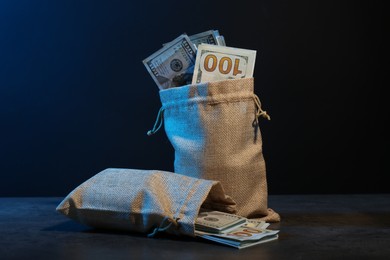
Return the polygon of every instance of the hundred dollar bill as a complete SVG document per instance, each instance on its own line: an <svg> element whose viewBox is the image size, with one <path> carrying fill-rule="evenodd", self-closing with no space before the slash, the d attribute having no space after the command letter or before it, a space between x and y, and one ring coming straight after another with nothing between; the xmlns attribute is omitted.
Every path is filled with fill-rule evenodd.
<svg viewBox="0 0 390 260"><path fill-rule="evenodd" d="M220 234L215 234L215 236L231 239L237 240L238 241L259 240L264 237L276 235L279 231L275 230L259 229L251 228L240 227L228 233Z"/></svg>
<svg viewBox="0 0 390 260"><path fill-rule="evenodd" d="M207 30L209 31L202 32L197 34L191 35L189 37L191 41L195 46L197 48L198 45L204 43L208 44L217 45L226 46L226 44L223 36L219 34L219 31L217 30ZM162 45L164 46L168 43L166 43Z"/></svg>
<svg viewBox="0 0 390 260"><path fill-rule="evenodd" d="M200 44L198 48L194 70L192 84L222 80L228 79L247 78L253 77L256 55L256 51L252 50L205 44Z"/></svg>
<svg viewBox="0 0 390 260"><path fill-rule="evenodd" d="M247 219L246 223L244 224L243 225L243 226L248 227L259 229L263 229L267 228L270 224L265 222L266 221L260 221L252 219Z"/></svg>
<svg viewBox="0 0 390 260"><path fill-rule="evenodd" d="M219 233L234 226L239 225L246 222L246 218L239 216L227 213L215 211L202 210L198 216L195 222L195 229L201 231L213 233Z"/></svg>
<svg viewBox="0 0 390 260"><path fill-rule="evenodd" d="M193 70L195 62L196 54L195 48L186 34L182 34L174 40L168 43L161 49L157 51L150 56L143 60L143 63L160 90L190 84L193 74Z"/></svg>
<svg viewBox="0 0 390 260"><path fill-rule="evenodd" d="M220 45L224 44L224 40L221 37L218 30L210 30L208 31L207 31L189 36L190 40L198 47L199 45L203 43L215 45Z"/></svg>

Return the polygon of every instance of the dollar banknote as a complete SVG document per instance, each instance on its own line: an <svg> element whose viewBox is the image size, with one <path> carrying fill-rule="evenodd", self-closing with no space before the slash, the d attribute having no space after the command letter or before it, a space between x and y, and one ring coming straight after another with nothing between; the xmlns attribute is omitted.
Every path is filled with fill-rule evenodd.
<svg viewBox="0 0 390 260"><path fill-rule="evenodd" d="M192 83L193 84L229 79L246 78L253 77L256 55L256 51L252 50L206 44L200 44L198 47Z"/></svg>
<svg viewBox="0 0 390 260"><path fill-rule="evenodd" d="M196 48L197 48L199 44L205 43L208 44L217 45L226 46L225 40L223 36L219 34L219 31L217 30L209 30L204 32L203 32L192 35L189 36L189 38ZM164 43L163 46L167 45L169 43Z"/></svg>
<svg viewBox="0 0 390 260"><path fill-rule="evenodd" d="M195 229L201 231L213 233L219 233L234 226L239 225L246 222L246 218L232 214L222 212L218 211L214 211L202 210L199 214L195 222Z"/></svg>
<svg viewBox="0 0 390 260"><path fill-rule="evenodd" d="M241 226L227 232L217 234L213 234L213 236L221 237L222 238L233 239L237 241L242 241L259 240L263 238L263 237L276 235L279 231L277 230L260 229L249 227Z"/></svg>
<svg viewBox="0 0 390 260"><path fill-rule="evenodd" d="M186 34L183 34L172 41L168 43L161 49L157 51L150 56L143 60L143 63L160 90L190 84L192 80L196 54L196 50L190 39Z"/></svg>
<svg viewBox="0 0 390 260"><path fill-rule="evenodd" d="M225 43L224 38L220 35L218 30L209 30L204 32L192 35L189 36L190 40L198 47L201 43L216 45L225 45Z"/></svg>
<svg viewBox="0 0 390 260"><path fill-rule="evenodd" d="M243 226L248 227L260 229L264 229L268 227L271 224L264 222L266 221L262 221L251 219L247 219L246 223L243 224Z"/></svg>

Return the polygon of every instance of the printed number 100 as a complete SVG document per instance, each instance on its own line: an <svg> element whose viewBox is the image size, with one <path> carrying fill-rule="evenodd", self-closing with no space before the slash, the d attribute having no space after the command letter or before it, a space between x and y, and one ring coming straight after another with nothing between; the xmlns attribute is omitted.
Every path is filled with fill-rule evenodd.
<svg viewBox="0 0 390 260"><path fill-rule="evenodd" d="M216 55L210 54L209 54L205 57L204 62L204 69L208 72L214 72L218 65L218 69L221 74L230 74L231 72L235 76L241 73L243 71L239 70L240 59L236 58L235 60L234 58L234 66L232 59L228 57L222 57L219 61Z"/></svg>

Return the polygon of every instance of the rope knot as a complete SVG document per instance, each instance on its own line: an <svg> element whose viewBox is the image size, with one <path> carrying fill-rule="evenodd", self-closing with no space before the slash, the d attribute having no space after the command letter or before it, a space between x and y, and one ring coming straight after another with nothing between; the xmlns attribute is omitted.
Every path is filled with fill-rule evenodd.
<svg viewBox="0 0 390 260"><path fill-rule="evenodd" d="M155 123L152 129L147 132L147 135L150 136L156 133L161 127L163 123L163 113L165 108L163 107L161 107L158 113L156 118Z"/></svg>
<svg viewBox="0 0 390 260"><path fill-rule="evenodd" d="M271 120L270 116L268 115L266 111L263 111L259 113L258 112L257 117L263 116L262 117L268 120Z"/></svg>
<svg viewBox="0 0 390 260"><path fill-rule="evenodd" d="M258 97L255 93L253 97L256 107L256 118L259 118L261 116L264 118L268 119L266 120L271 120L271 119L267 112L263 110L262 111L261 104L259 97Z"/></svg>

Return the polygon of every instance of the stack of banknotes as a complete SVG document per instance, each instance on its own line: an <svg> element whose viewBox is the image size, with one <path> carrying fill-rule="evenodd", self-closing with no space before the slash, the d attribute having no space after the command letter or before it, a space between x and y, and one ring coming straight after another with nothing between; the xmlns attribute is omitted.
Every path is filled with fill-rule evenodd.
<svg viewBox="0 0 390 260"><path fill-rule="evenodd" d="M167 43L162 44L162 48L143 60L143 63L160 90L192 84L222 80L253 77L256 54L255 50L227 47L225 41L224 36L220 35L218 30L211 30L188 36L185 32L175 39Z"/></svg>
<svg viewBox="0 0 390 260"><path fill-rule="evenodd" d="M266 228L270 225L263 221L252 220L239 216L227 213L217 211L213 211L201 209L201 210L195 223L195 235L199 237L230 246L240 249L272 241L278 239L278 230L270 230Z"/></svg>

